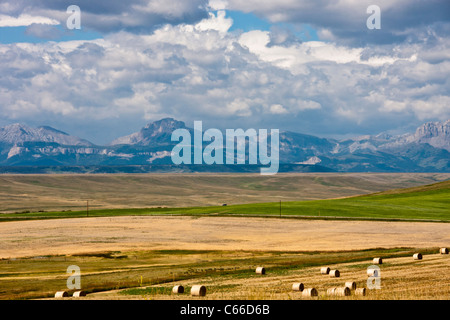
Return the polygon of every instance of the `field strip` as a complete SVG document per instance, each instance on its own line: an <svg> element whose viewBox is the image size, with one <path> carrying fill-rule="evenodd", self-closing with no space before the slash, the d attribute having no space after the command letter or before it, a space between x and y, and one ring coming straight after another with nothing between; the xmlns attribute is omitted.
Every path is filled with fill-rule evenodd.
<svg viewBox="0 0 450 320"><path fill-rule="evenodd" d="M203 214L199 213L196 213L195 216L224 217L263 218L272 218L277 219L281 218L286 219L314 220L336 220L363 221L378 221L419 222L431 222L446 223L450 223L450 221L446 220L430 219L419 219L393 218L371 217L353 217L331 216L322 215L320 216L296 215L290 215L258 214L242 214L234 213L230 214L219 212L214 213L207 213ZM189 214L151 214L154 216L194 216Z"/></svg>
<svg viewBox="0 0 450 320"><path fill-rule="evenodd" d="M149 213L144 215L157 217L195 217L193 216L201 217L231 217L254 218L294 219L303 220L324 220L357 221L384 221L413 222L450 223L449 220L430 219L404 218L396 218L388 217L390 218L376 217L357 217L329 216L323 215L319 216L299 215L285 215L263 214L244 214L220 212L214 212L210 213L197 213L193 214L185 213L166 213L162 214L158 213ZM25 216L21 217L19 214L13 218L5 218L0 215L0 223L4 222L19 221L45 220L62 219L75 219L79 217L70 218L41 215L35 217ZM143 216L143 214L127 214L127 216L134 217L138 217ZM92 216L96 214L95 209L89 212ZM109 215L105 216L105 218L112 217ZM101 215L97 215L97 217L102 217Z"/></svg>
<svg viewBox="0 0 450 320"><path fill-rule="evenodd" d="M145 270L158 267L171 267L173 264L153 264L151 265L133 266L129 266L125 268L120 268L102 271L88 272L83 271L83 276L103 275L110 274L124 273L132 271ZM38 280L59 279L66 279L68 274L62 273L56 274L37 275L15 276L8 276L8 272L2 272L2 277L0 277L0 284L2 280L8 281L11 280L20 280L33 279ZM24 274L30 274L29 270L28 272L21 272Z"/></svg>
<svg viewBox="0 0 450 320"><path fill-rule="evenodd" d="M6 222L0 223L0 258L8 258L47 255L60 255L115 250L123 251L138 250L246 250L277 251L318 251L359 250L373 248L414 247L433 247L450 246L450 223L436 223L377 221L346 221L308 220L227 217L145 216L123 216L121 217L105 217Z"/></svg>

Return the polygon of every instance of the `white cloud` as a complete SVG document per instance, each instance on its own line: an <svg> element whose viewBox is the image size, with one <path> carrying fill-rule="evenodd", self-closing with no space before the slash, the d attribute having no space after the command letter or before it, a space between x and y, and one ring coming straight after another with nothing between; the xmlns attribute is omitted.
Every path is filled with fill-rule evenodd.
<svg viewBox="0 0 450 320"><path fill-rule="evenodd" d="M419 100L411 101L412 109L416 115L419 119L424 121L433 119L446 120L450 119L450 96L433 96L426 100Z"/></svg>
<svg viewBox="0 0 450 320"><path fill-rule="evenodd" d="M318 103L314 101L305 101L301 100L303 101L296 101L298 102L294 105L294 109L302 111L305 110L310 110L321 109L321 105Z"/></svg>
<svg viewBox="0 0 450 320"><path fill-rule="evenodd" d="M311 41L302 43L298 43L288 46L273 45L269 46L270 40L270 33L267 31L254 30L242 34L239 39L239 43L243 46L249 49L249 51L257 55L261 60L273 63L278 67L288 69L295 73L300 73L304 72L303 65L307 63L322 61L334 62L339 64L352 63L365 64L373 66L380 66L386 64L392 64L399 60L412 61L416 61L417 56L413 54L409 57L405 58L400 58L394 55L373 56L367 59L361 59L365 48L351 48L337 45L334 43L327 43L319 41Z"/></svg>
<svg viewBox="0 0 450 320"><path fill-rule="evenodd" d="M56 98L51 94L48 92L46 92L41 94L41 99L40 103L41 111L46 112L46 111L59 115L67 116L72 114L75 113L76 109L71 103L67 101L59 100Z"/></svg>
<svg viewBox="0 0 450 320"><path fill-rule="evenodd" d="M238 98L227 104L226 109L222 109L222 112L226 114L234 115L234 114L247 117L252 115L248 101L245 100L247 99L240 99Z"/></svg>
<svg viewBox="0 0 450 320"><path fill-rule="evenodd" d="M289 113L287 109L285 109L282 105L278 104L272 104L269 109L271 114L285 114Z"/></svg>
<svg viewBox="0 0 450 320"><path fill-rule="evenodd" d="M226 12L222 10L217 12L217 16L216 17L213 13L209 13L209 17L208 19L204 19L195 25L195 29L201 31L215 30L224 33L226 33L232 25L234 21L230 18L226 18Z"/></svg>
<svg viewBox="0 0 450 320"><path fill-rule="evenodd" d="M134 94L131 96L122 98L118 98L114 100L114 105L119 114L122 113L139 113L143 111L146 113L157 113L161 108L157 101L158 101L157 96L163 92L167 87L166 85L159 83L140 83L133 86L133 90Z"/></svg>
<svg viewBox="0 0 450 320"><path fill-rule="evenodd" d="M375 2L370 1L338 0L283 0L279 1L265 0L249 0L245 1L237 0L228 0L227 9L241 11L254 14L273 23L287 23L299 26L307 24L313 27L317 32L321 40L330 40L350 44L354 47L368 43L382 44L402 42L406 40L416 39L419 30L423 30L423 26L437 23L450 24L450 17L448 13L450 9L450 3L446 0L429 1L413 0L379 0ZM366 26L366 21L370 16L366 11L369 5L377 4L381 10L381 29L374 32L369 32Z"/></svg>
<svg viewBox="0 0 450 320"><path fill-rule="evenodd" d="M104 33L116 32L123 30L139 34L147 33L160 25L165 24L196 23L207 16L207 0L133 0L125 1L119 0L97 1L87 1L83 0L76 3L81 9L81 27L90 30L95 30ZM66 11L67 6L75 4L70 0L49 1L45 0L5 0L9 4L14 1L14 4L1 6L6 11L0 11L11 16L28 15L43 17L47 17L52 21L56 21L65 26L66 21L69 16ZM47 23L35 21L25 25L33 23ZM24 21L29 21L26 19L20 19Z"/></svg>
<svg viewBox="0 0 450 320"><path fill-rule="evenodd" d="M96 121L104 126L117 119L116 126L147 121L169 116L191 123L194 119L208 121L213 126L255 127L264 124L279 128L298 131L317 130L316 134L356 132L362 128L371 128L376 132L406 124L449 117L450 62L446 54L431 54L438 50L446 52L450 50L450 42L443 37L428 45L408 44L352 47L332 42L285 42L269 45L272 34L266 31L253 31L240 34L228 31L230 22L221 11L205 20L191 24L165 25L149 34L139 35L127 32L113 33L100 40L1 45L0 112L4 120L46 122L51 119L57 123L68 123L82 130L87 120Z"/></svg>
<svg viewBox="0 0 450 320"><path fill-rule="evenodd" d="M228 1L226 0L209 0L209 1L208 5L210 9L214 11L218 10L222 10L227 9L228 3Z"/></svg>
<svg viewBox="0 0 450 320"><path fill-rule="evenodd" d="M60 25L59 21L50 18L39 16L34 16L27 14L21 14L17 17L5 15L0 14L0 27L12 27L29 26L33 24Z"/></svg>
<svg viewBox="0 0 450 320"><path fill-rule="evenodd" d="M389 100L385 100L384 102L383 100L381 107L378 109L382 112L400 112L405 111L408 105L406 102L402 101Z"/></svg>
<svg viewBox="0 0 450 320"><path fill-rule="evenodd" d="M317 30L317 34L320 40L321 39L323 41L336 41L337 39L337 38L330 29L323 28L319 28L321 29Z"/></svg>

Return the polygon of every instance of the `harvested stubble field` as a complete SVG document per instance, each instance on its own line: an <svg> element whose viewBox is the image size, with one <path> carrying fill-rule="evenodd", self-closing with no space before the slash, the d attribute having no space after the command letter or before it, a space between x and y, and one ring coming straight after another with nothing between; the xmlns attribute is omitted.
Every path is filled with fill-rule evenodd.
<svg viewBox="0 0 450 320"><path fill-rule="evenodd" d="M367 278L365 271L375 257L383 257L382 273L383 289L366 297L372 299L449 299L449 255L435 255L442 244L450 244L450 223L429 223L365 221L323 221L230 217L150 217L113 217L4 222L0 224L1 245L0 252L0 299L41 298L52 297L56 291L65 289L67 277L66 270L69 265L77 265L81 268L83 289L90 294L84 299L190 299L190 295L172 296L169 289L178 282L186 286L200 283L208 287L207 299L292 299L300 296L286 289L296 280L316 287L321 293L326 292L326 287L353 280L361 286ZM325 265L341 270L341 278L320 277L319 268ZM406 248L420 248L424 256L424 261L412 261L412 254L418 250ZM267 276L257 277L254 270L259 265L267 267ZM132 288L142 286L151 286L124 293L109 290Z"/></svg>
<svg viewBox="0 0 450 320"><path fill-rule="evenodd" d="M193 175L180 177L179 197L167 195L178 187L169 179L170 187L154 185L152 193L142 183L142 177L125 176L111 177L70 177L74 183L72 187L66 177L24 176L6 177L0 185L4 199L21 188L27 189L27 193L16 195L4 208L17 209L20 198L37 208L57 198L55 207L66 201L73 201L95 186L100 207L115 206L122 198L121 192L135 188L137 193L128 200L128 206L137 197L147 197L138 204L144 205L157 200L178 203L183 200L197 202L214 199L216 205L226 199L231 200L232 193L239 194L235 203L248 201L248 205L223 207L227 215L217 214L217 207L203 207L189 209L182 208L152 209L120 209L96 210L87 218L82 211L3 214L0 221L0 299L40 299L53 297L55 292L66 288L67 266L74 265L81 267L82 289L88 292L86 299L194 299L189 294L190 285L201 284L207 287L207 296L195 299L302 299L300 294L291 291L292 282L303 282L306 288L315 287L319 292L319 299L450 299L449 255L438 255L439 247L450 247L449 182L419 186L449 178L445 175L425 174L387 175L383 174L333 174L297 175L272 178L234 175ZM326 297L326 290L333 286L343 286L346 281L356 281L359 288L367 281L366 270L374 257L383 257L381 290L369 290L367 297ZM345 199L300 202L292 202L282 208L294 216L309 209L312 216L319 210L334 209L334 214L350 220L309 219L285 219L276 217L272 204L252 204L258 201L269 201L284 195L288 199L312 199L364 194L372 191L383 192L372 195ZM339 269L341 278L331 278L320 274L321 265ZM182 284L187 289L183 295L172 295L171 290L174 284ZM268 213L273 216L243 217L243 212ZM263 276L254 274L257 266L266 266L267 274ZM378 210L381 221L363 220ZM417 250L424 254L424 260L414 261L412 256ZM384 191L393 187L416 187L411 189ZM42 202L37 201L40 191L45 195ZM417 218L443 222L420 222ZM115 185L101 190L115 179ZM201 195L197 197L189 194L193 190ZM396 216L408 221L395 221ZM106 195L113 196L106 202ZM34 191L30 183L37 186Z"/></svg>
<svg viewBox="0 0 450 320"><path fill-rule="evenodd" d="M111 252L66 256L50 256L2 261L1 298L6 299L30 298L51 299L56 291L64 290L67 277L63 271L67 265L75 264L81 266L82 274L82 288L89 294L82 298L66 298L71 299L119 300L140 299L164 300L181 299L229 299L233 300L286 299L386 299L390 300L397 299L450 299L450 276L447 271L450 266L450 256L436 254L437 248L421 248L420 251L425 253L423 261L412 260L412 253L419 249L396 248L356 251L316 252L270 252L248 251L176 251L169 250L129 252ZM367 267L372 264L371 257L382 255L386 262L380 266L381 289L367 290L367 296L356 296L354 292L348 297L330 297L326 295L327 288L343 286L346 281L355 281L358 289L367 286ZM303 298L300 292L293 292L291 288L293 282L303 282L306 288L313 287L318 290L320 296L312 298ZM189 293L190 288L198 283L207 287L207 295L203 297L192 297ZM338 278L331 278L320 273L320 268L323 264L339 270L342 275ZM172 294L173 285L183 285L186 289L184 294ZM266 275L255 274L255 268L260 265L266 266Z"/></svg>
<svg viewBox="0 0 450 320"><path fill-rule="evenodd" d="M99 251L158 250L251 250L274 251L315 251L360 250L381 247L387 248L400 247L438 247L450 243L450 223L393 222L377 221L341 221L237 217L185 216L122 216L120 217L102 217L6 222L0 223L0 258L5 259L32 256L81 254Z"/></svg>
<svg viewBox="0 0 450 320"><path fill-rule="evenodd" d="M96 299L104 299L117 298L121 295L134 299L199 299L188 295L190 286L200 283L206 286L208 294L204 299L228 299L257 300L261 299L290 300L304 299L351 300L418 300L431 299L436 300L443 299L447 301L450 297L450 276L448 272L450 265L450 257L437 254L429 254L424 261L413 261L411 256L398 258L390 258L386 264L380 266L380 289L366 289L366 296L357 296L352 289L351 296L343 297L327 296L327 289L334 287L343 287L346 281L355 281L358 288L367 288L367 267L371 264L370 260L348 263L331 264L332 269L338 269L341 273L340 278L331 278L327 275L320 274L320 266L282 269L278 268L271 269L267 267L265 276L251 274L246 277L227 276L223 277L208 277L185 281L180 281L142 288L95 294L90 297ZM292 284L296 282L302 282L306 288L316 288L318 292L318 297L304 298L301 293L292 291ZM185 285L188 290L183 295L177 295L170 293L171 286L177 284ZM351 254L341 252L342 256L348 255L351 260Z"/></svg>

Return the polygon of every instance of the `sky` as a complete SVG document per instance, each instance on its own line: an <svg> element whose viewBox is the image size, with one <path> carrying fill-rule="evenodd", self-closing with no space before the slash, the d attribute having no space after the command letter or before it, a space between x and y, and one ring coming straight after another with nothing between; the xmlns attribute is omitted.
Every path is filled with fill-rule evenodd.
<svg viewBox="0 0 450 320"><path fill-rule="evenodd" d="M97 1L79 0L0 0L0 126L20 122L33 127L47 125L98 144L106 144L119 137L138 131L149 122L168 117L183 121L191 128L195 120L203 121L203 128L236 129L260 128L285 130L325 137L343 137L390 132L394 133L411 132L427 121L444 121L450 118L450 2L446 0L318 0L314 1L294 0L188 0L103 0ZM374 11L368 9L372 4L380 8L379 29L368 28L368 22L375 23ZM67 8L72 5L80 7L79 18ZM72 29L77 20L81 29Z"/></svg>

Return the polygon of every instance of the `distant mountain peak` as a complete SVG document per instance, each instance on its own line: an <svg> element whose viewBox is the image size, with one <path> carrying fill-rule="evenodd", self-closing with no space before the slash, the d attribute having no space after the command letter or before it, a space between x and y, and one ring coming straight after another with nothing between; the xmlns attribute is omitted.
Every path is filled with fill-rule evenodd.
<svg viewBox="0 0 450 320"><path fill-rule="evenodd" d="M15 123L6 126L0 129L3 131L4 131L15 132L13 131L20 132L18 131L26 132L30 131L32 128L24 124L19 123Z"/></svg>
<svg viewBox="0 0 450 320"><path fill-rule="evenodd" d="M448 120L444 122L428 122L424 124L417 128L416 132L416 136L427 137L435 137L441 135L449 135L450 133L450 120Z"/></svg>
<svg viewBox="0 0 450 320"><path fill-rule="evenodd" d="M182 121L177 120L171 117L165 117L167 118L162 118L162 119L150 122L145 126L147 127L157 125L166 124L179 123L183 123L184 126L184 122Z"/></svg>
<svg viewBox="0 0 450 320"><path fill-rule="evenodd" d="M423 143L427 143L435 147L445 149L450 152L450 120L448 120L444 122L428 122L418 127L414 135L409 138L415 142Z"/></svg>
<svg viewBox="0 0 450 320"><path fill-rule="evenodd" d="M64 145L85 146L89 146L93 144L88 141L77 137L71 136L66 133L48 126L43 126L35 128L19 123L16 123L0 128L0 142L16 145L20 145L26 142L37 142L56 143Z"/></svg>
<svg viewBox="0 0 450 320"><path fill-rule="evenodd" d="M41 126L37 128L40 129L50 131L61 134L69 136L69 134L60 130L54 128L49 126Z"/></svg>
<svg viewBox="0 0 450 320"><path fill-rule="evenodd" d="M110 144L113 145L125 144L132 145L156 145L167 144L170 142L172 133L175 130L181 128L186 128L185 123L181 121L176 120L172 118L165 118L160 120L148 123L147 125L138 132L116 139Z"/></svg>
<svg viewBox="0 0 450 320"><path fill-rule="evenodd" d="M155 135L165 132L168 133L172 133L173 130L180 128L185 128L185 123L181 121L176 120L172 118L165 118L160 120L148 123L141 131L145 130L148 131L152 131L154 136Z"/></svg>

